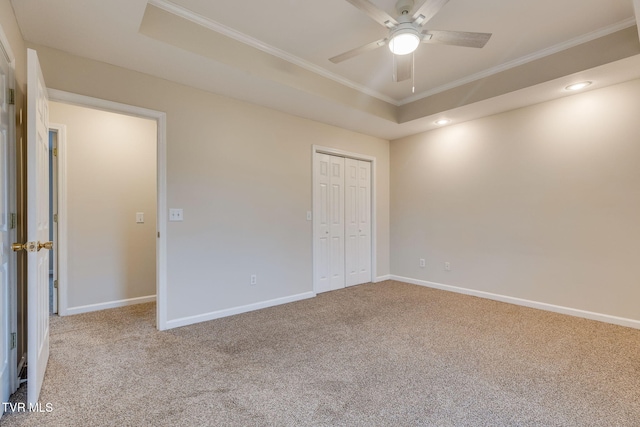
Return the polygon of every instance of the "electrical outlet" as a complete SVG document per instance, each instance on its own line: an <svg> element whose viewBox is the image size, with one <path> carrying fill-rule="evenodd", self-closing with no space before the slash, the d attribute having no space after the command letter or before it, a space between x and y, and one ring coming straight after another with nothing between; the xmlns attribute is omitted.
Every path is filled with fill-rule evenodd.
<svg viewBox="0 0 640 427"><path fill-rule="evenodd" d="M257 283L257 275L254 274L250 276L250 285L256 285Z"/></svg>
<svg viewBox="0 0 640 427"><path fill-rule="evenodd" d="M424 259L420 259L419 261L419 265L421 268L425 268L426 266L426 260Z"/></svg>
<svg viewBox="0 0 640 427"><path fill-rule="evenodd" d="M183 221L183 209L177 209L173 208L169 210L169 221Z"/></svg>
<svg viewBox="0 0 640 427"><path fill-rule="evenodd" d="M447 271L451 271L451 266L450 262L445 262L444 265L445 270Z"/></svg>

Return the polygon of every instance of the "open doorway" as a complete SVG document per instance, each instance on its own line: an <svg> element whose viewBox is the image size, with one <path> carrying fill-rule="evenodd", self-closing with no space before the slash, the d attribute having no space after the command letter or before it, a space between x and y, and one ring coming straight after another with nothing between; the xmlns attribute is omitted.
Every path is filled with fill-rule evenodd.
<svg viewBox="0 0 640 427"><path fill-rule="evenodd" d="M156 327L160 330L167 330L167 254L166 233L167 227L166 172L166 113L139 107L71 93L49 88L48 93L51 101L74 106L79 106L104 112L110 112L129 117L148 119L155 123L156 129L156 203L155 209L156 219L156 234L155 254L156 278L155 289L156 311ZM67 207L65 203L68 179L66 169L66 125L58 133L58 198L60 202L58 206L58 249L57 253L59 262L58 279L58 310L60 315L71 314L68 309L69 305L64 296L68 273L66 267L68 257L69 237L65 231L68 225ZM84 307L89 310L114 307L143 301L130 299L125 301L119 300L113 301L112 305L106 304ZM130 251L121 255L133 258L138 254ZM111 172L115 174L123 167L119 165ZM96 228L102 224L98 221L94 221ZM93 198L99 198L100 194L95 192ZM103 148L110 148L107 143Z"/></svg>
<svg viewBox="0 0 640 427"><path fill-rule="evenodd" d="M83 106L50 101L52 193L57 193L57 197L52 197L51 222L57 248L51 267L51 299L52 311L67 315L154 301L156 293L157 185L157 124L155 120L116 113ZM60 174L65 178L55 177L54 173Z"/></svg>

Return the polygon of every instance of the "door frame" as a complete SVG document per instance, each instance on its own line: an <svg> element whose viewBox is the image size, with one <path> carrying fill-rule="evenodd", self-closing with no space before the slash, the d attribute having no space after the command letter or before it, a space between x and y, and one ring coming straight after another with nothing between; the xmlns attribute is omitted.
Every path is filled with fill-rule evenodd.
<svg viewBox="0 0 640 427"><path fill-rule="evenodd" d="M157 330L167 330L167 199L166 132L166 113L141 107L91 97L54 89L48 89L50 101L58 102L121 114L153 120L157 121L157 163L156 167L157 179L157 230L158 234L156 242L156 324ZM59 314L63 316L68 314L67 293L67 270L66 266L67 252L66 157L66 146L59 136L58 141L58 170L59 178L58 196L59 222L58 226L59 248L59 270L58 274ZM61 199L63 193L65 198Z"/></svg>
<svg viewBox="0 0 640 427"><path fill-rule="evenodd" d="M57 181L55 194L57 211L57 222L52 223L52 227L58 228L54 234L54 278L58 280L57 301L53 301L57 304L57 310L53 311L61 316L68 314L67 309L68 305L66 295L67 271L67 236L66 232L67 228L67 184L66 143L66 125L53 123L49 123L49 131L55 131L57 135L56 145L57 149L57 155L54 161L56 168L52 178ZM60 233L60 229L65 230L64 234Z"/></svg>
<svg viewBox="0 0 640 427"><path fill-rule="evenodd" d="M314 144L312 147L312 208L311 213L315 212L317 177L317 169L316 162L318 154L326 154L363 161L367 161L371 163L371 258L371 281L376 283L377 277L377 217L376 213L377 209L377 202L376 198L377 190L376 181L377 161L376 157L329 147ZM316 281L317 275L315 233L317 224L315 215L312 214L312 275L313 291L316 295L319 291Z"/></svg>
<svg viewBox="0 0 640 427"><path fill-rule="evenodd" d="M9 115L10 119L8 136L7 183L8 192L7 197L8 203L7 210L10 214L15 215L17 221L17 174L16 105L17 99L14 99L14 104L9 105ZM8 287L8 300L0 303L0 309L7 310L8 321L7 330L0 330L0 337L9 347L12 333L17 333L17 317L18 313L17 290L17 254L11 250L8 256L10 256L7 289ZM16 60L7 37L1 25L0 28L0 50L5 53L9 64L9 77L6 88L12 89L17 98L15 72ZM9 391L11 395L19 386L17 363L17 345L9 350ZM14 243L17 239L17 227L9 229L9 241ZM0 410L0 419L4 411ZM19 117L22 119L22 110Z"/></svg>

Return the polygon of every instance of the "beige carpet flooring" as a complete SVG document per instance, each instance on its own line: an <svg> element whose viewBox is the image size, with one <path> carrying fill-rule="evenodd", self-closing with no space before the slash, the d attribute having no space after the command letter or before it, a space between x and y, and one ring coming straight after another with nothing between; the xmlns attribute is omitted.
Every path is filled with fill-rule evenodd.
<svg viewBox="0 0 640 427"><path fill-rule="evenodd" d="M391 281L321 294L316 298L163 332L155 331L153 303L51 320L51 356L41 395L42 404L51 403L52 413L7 413L0 421L1 426L27 426L640 426L640 331Z"/></svg>

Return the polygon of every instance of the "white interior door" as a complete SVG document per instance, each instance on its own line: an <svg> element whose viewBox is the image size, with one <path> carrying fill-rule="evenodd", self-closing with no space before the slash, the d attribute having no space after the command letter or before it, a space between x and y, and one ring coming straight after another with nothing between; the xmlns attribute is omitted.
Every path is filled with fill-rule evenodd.
<svg viewBox="0 0 640 427"><path fill-rule="evenodd" d="M9 175L8 177L10 129L11 120L10 107L8 96L10 87L10 67L9 60L0 44L0 331L1 335L0 342L0 402L7 402L11 391L11 332L11 304L9 291L10 283L9 267L12 257L11 247L12 239L9 222ZM2 415L3 409L0 407L0 418Z"/></svg>
<svg viewBox="0 0 640 427"><path fill-rule="evenodd" d="M315 152L314 160L314 291L318 293L360 284L372 281L372 162Z"/></svg>
<svg viewBox="0 0 640 427"><path fill-rule="evenodd" d="M316 292L324 292L345 287L344 254L344 169L345 159L324 154L315 155L316 163L316 183L314 207L315 226L314 237L315 250L314 269L316 277Z"/></svg>
<svg viewBox="0 0 640 427"><path fill-rule="evenodd" d="M359 245L359 218L358 207L359 195L358 186L359 182L358 177L358 160L352 159L345 159L345 228L346 232L345 241L345 250L346 286L351 286L359 284L359 255L358 251Z"/></svg>
<svg viewBox="0 0 640 427"><path fill-rule="evenodd" d="M372 275L371 262L372 258L371 231L371 213L372 209L371 204L371 163L366 161L358 161L358 284L367 283L372 281Z"/></svg>
<svg viewBox="0 0 640 427"><path fill-rule="evenodd" d="M346 172L345 181L345 227L346 231L345 244L346 272L346 285L350 286L371 282L371 162L352 159L345 159Z"/></svg>
<svg viewBox="0 0 640 427"><path fill-rule="evenodd" d="M345 233L344 224L344 171L345 159L340 157L330 156L330 178L331 182L330 197L330 227L331 253L330 257L331 263L330 275L331 281L331 290L341 289L345 287L345 254L344 237Z"/></svg>
<svg viewBox="0 0 640 427"><path fill-rule="evenodd" d="M48 116L49 110L47 90L35 50L28 49L27 74L27 206L27 242L28 257L27 262L28 340L28 376L27 399L29 404L37 404L49 356L49 250L42 245L49 242L49 201L48 172L49 164L48 149L49 145L48 134Z"/></svg>

